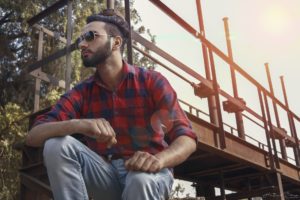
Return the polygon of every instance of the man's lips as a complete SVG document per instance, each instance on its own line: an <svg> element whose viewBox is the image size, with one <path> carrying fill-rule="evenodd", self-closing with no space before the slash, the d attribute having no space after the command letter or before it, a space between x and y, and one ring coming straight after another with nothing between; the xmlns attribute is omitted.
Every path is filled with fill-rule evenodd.
<svg viewBox="0 0 300 200"><path fill-rule="evenodd" d="M87 57L91 54L93 53L90 51L82 51L81 54L83 57Z"/></svg>

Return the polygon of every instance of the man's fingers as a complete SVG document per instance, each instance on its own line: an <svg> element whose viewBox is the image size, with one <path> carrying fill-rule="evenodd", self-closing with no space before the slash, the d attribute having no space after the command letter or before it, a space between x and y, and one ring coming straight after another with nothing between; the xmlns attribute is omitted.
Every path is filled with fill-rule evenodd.
<svg viewBox="0 0 300 200"><path fill-rule="evenodd" d="M107 146L109 148L111 148L113 144L114 145L117 144L117 141L115 137L112 138L108 141Z"/></svg>
<svg viewBox="0 0 300 200"><path fill-rule="evenodd" d="M146 171L150 172L155 173L161 170L161 168L160 164L158 160L152 160L151 164L148 170Z"/></svg>
<svg viewBox="0 0 300 200"><path fill-rule="evenodd" d="M138 152L136 152L132 157L127 160L126 159L125 166L128 170L134 170L136 161L137 161L139 156L138 157Z"/></svg>
<svg viewBox="0 0 300 200"><path fill-rule="evenodd" d="M136 152L133 157L132 157L125 162L125 166L127 169L128 170L139 171L148 172L152 172L154 173L159 171L162 167L158 158L146 152Z"/></svg>

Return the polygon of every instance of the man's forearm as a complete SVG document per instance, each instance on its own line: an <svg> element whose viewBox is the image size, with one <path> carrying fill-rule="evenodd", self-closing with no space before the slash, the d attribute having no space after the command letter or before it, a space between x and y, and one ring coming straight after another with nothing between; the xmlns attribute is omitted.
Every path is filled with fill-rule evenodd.
<svg viewBox="0 0 300 200"><path fill-rule="evenodd" d="M172 143L168 148L161 152L157 154L156 153L156 157L160 159L163 163L164 168L165 167L174 167L179 164L186 160L196 149L196 144L195 140L187 136L180 136L174 141Z"/></svg>
<svg viewBox="0 0 300 200"><path fill-rule="evenodd" d="M35 147L43 146L44 142L49 138L63 136L71 134L75 132L76 126L75 128L76 122L73 120L69 120L67 121L51 122L38 125L31 129L28 134L26 138L26 144L30 146L37 146Z"/></svg>

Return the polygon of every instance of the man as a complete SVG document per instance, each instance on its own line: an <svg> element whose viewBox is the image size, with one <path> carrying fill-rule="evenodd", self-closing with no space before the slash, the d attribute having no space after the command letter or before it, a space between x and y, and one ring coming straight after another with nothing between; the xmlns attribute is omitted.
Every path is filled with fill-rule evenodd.
<svg viewBox="0 0 300 200"><path fill-rule="evenodd" d="M173 181L172 168L185 160L196 148L196 138L186 117L179 105L174 91L166 79L158 72L132 66L122 60L122 54L130 29L124 19L116 14L107 12L88 17L87 22L78 41L83 63L86 67L96 67L96 74L80 83L61 97L55 106L47 113L37 118L26 139L27 146L44 146L44 160L55 200L83 200L87 200L91 196L96 200L152 200L167 199L171 189ZM82 134L85 145L69 135L76 133ZM171 145L166 144L165 137Z"/></svg>

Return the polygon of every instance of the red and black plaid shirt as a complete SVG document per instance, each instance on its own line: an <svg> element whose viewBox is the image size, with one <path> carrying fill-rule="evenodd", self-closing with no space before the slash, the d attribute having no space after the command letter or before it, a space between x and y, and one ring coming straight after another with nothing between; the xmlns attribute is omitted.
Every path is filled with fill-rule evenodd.
<svg viewBox="0 0 300 200"><path fill-rule="evenodd" d="M105 155L116 154L128 157L132 155L137 151L143 151L155 154L161 151L167 147L169 142L173 141L178 137L184 135L196 139L196 137L186 116L178 104L176 93L165 78L159 73L154 71L132 66L124 62L123 67L124 78L115 91L108 90L102 83L98 76L95 75L77 85L71 90L62 96L56 105L47 113L38 117L33 126L48 122L70 120L68 119L97 118L104 118L109 121L116 133L116 138L118 143L110 148L107 148L105 144L97 142L95 139L85 136L84 138L88 146L93 150L100 155Z"/></svg>

